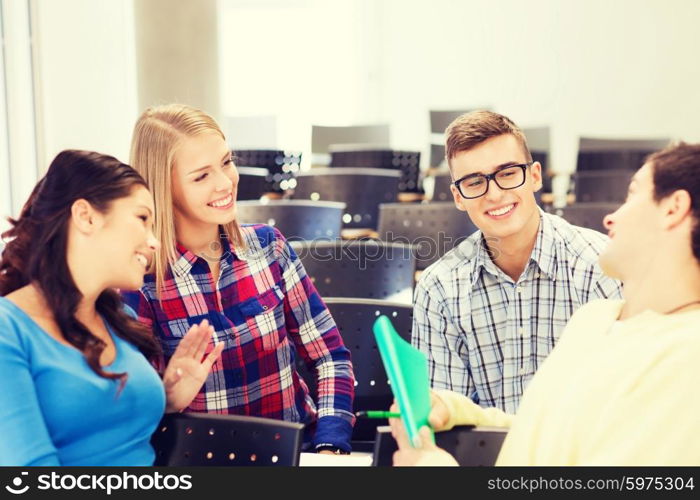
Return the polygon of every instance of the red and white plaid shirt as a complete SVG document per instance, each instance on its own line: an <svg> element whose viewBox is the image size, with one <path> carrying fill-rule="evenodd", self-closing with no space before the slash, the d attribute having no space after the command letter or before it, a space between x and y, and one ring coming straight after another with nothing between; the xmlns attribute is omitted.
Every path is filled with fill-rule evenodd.
<svg viewBox="0 0 700 500"><path fill-rule="evenodd" d="M220 262L220 277L217 284L206 260L177 244L178 259L167 272L161 302L156 297L155 275L148 275L140 291L122 292L125 303L134 309L140 320L151 327L163 346L164 358L153 363L162 370L183 336L191 326L207 318L216 331L209 350L214 347L214 342L224 342L226 346L220 360L216 362L202 389L186 411L247 415L278 419L316 425L312 444L336 446L349 451L354 417L352 413L354 379L349 350L345 347L334 321L294 251L277 229L260 224L241 226L248 249L244 254L236 253L223 237L224 252ZM295 357L298 353L318 380L318 402L314 404L307 386L295 368Z"/></svg>

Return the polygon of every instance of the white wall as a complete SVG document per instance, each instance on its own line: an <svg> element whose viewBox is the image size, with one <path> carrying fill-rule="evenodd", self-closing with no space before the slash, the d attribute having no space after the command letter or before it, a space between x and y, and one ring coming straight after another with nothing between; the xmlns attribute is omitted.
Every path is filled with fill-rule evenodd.
<svg viewBox="0 0 700 500"><path fill-rule="evenodd" d="M520 126L549 125L553 127L553 168L559 171L573 171L579 135L612 136L668 136L696 141L700 139L698 120L700 113L700 29L700 3L696 0L588 0L579 2L558 0L500 0L494 3L477 0L414 2L383 0L378 4L382 21L380 48L382 61L381 112L391 123L394 146L425 147L428 135L428 109L447 109L488 105L514 119Z"/></svg>
<svg viewBox="0 0 700 500"><path fill-rule="evenodd" d="M378 85L371 55L377 50L376 41L378 36L375 0L220 0L220 63L223 115L228 116L276 115L278 119L277 143L283 148L310 151L310 130L312 124L335 125L375 122L380 118L378 102Z"/></svg>
<svg viewBox="0 0 700 500"><path fill-rule="evenodd" d="M41 120L38 124L43 141L43 161L40 167L43 171L58 152L70 148L93 150L115 156L123 161L128 161L129 143L133 126L137 116L136 83L136 69L134 51L133 4L126 0L35 0L35 40L37 47L39 77L37 87Z"/></svg>
<svg viewBox="0 0 700 500"><path fill-rule="evenodd" d="M547 0L485 2L478 0L401 1L397 0L219 0L221 115L277 115L279 146L308 150L311 123L340 124L390 121L394 147L426 149L428 141L428 109L487 105L514 118L521 126L548 125L553 126L553 167L561 172L573 169L578 135L669 136L700 141L696 117L700 115L700 68L698 64L700 3L695 0L589 0L582 2ZM35 29L38 58L39 135L43 137L43 169L59 150L70 147L93 149L127 159L131 130L138 113L134 45L133 2L125 0L34 0L37 14Z"/></svg>

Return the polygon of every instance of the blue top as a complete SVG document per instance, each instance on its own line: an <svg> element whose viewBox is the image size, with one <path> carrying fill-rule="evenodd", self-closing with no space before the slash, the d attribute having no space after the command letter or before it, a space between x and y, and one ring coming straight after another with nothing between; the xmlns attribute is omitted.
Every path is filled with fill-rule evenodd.
<svg viewBox="0 0 700 500"><path fill-rule="evenodd" d="M4 297L0 297L0 445L0 466L58 466L107 466L153 465L154 453L149 440L164 412L165 398L164 387L157 373L136 347L119 337L106 325L116 347L116 359L104 369L109 372L128 373L128 379L121 393L117 395L120 382L100 377L92 371L82 353L75 348L62 344L48 334L22 310Z"/></svg>

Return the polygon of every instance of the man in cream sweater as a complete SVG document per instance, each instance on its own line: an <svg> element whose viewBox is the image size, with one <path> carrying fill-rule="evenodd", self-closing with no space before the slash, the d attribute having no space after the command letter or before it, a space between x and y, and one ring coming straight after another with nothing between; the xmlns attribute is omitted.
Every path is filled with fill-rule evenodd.
<svg viewBox="0 0 700 500"><path fill-rule="evenodd" d="M700 279L700 145L680 144L651 155L631 181L626 203L603 220L612 240L600 256L600 265L606 274L624 283L624 300L595 300L580 308L571 318L554 350L541 366L524 393L516 415L509 415L496 408L481 408L463 395L448 391L434 392L431 425L437 430L446 430L455 425L496 425L510 428L496 465L700 465L700 433L696 432L700 417ZM456 463L450 455L433 445L423 428L421 448L411 448L399 419L393 419L391 428L399 444L395 465L447 465Z"/></svg>

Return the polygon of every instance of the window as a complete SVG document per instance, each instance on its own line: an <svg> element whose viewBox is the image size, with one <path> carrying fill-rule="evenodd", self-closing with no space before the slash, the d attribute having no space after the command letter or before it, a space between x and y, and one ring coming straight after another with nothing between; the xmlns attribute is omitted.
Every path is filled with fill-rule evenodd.
<svg viewBox="0 0 700 500"><path fill-rule="evenodd" d="M7 226L6 217L10 215L16 216L37 181L39 172L37 166L37 146L32 48L31 11L31 0L0 0L0 31L2 38L2 52L0 59L0 230L5 230Z"/></svg>

